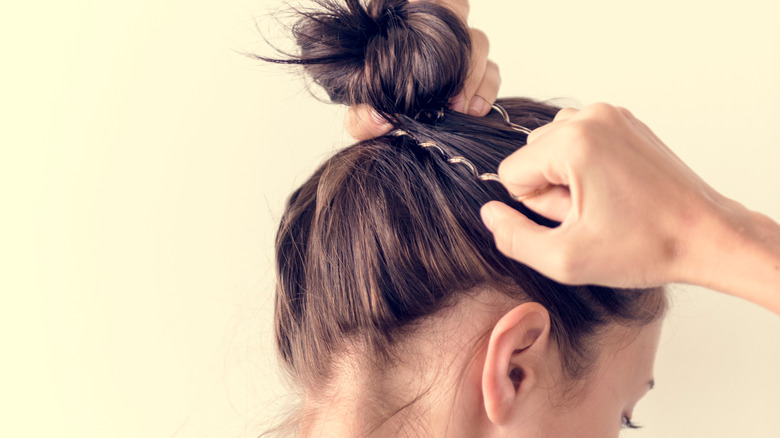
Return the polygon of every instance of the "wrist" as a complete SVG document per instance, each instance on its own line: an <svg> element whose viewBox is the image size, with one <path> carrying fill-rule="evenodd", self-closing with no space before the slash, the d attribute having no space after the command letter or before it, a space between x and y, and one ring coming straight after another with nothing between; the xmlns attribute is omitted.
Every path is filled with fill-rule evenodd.
<svg viewBox="0 0 780 438"><path fill-rule="evenodd" d="M746 299L780 314L780 226L769 218L759 213L750 210L734 201L716 194L706 206L699 219L689 231L684 244L687 251L682 259L677 272L677 281L701 286Z"/></svg>

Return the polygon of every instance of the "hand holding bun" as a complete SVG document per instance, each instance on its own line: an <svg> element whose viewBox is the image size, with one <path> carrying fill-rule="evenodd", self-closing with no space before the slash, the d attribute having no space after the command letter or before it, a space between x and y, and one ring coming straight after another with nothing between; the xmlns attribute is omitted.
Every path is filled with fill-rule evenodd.
<svg viewBox="0 0 780 438"><path fill-rule="evenodd" d="M471 48L471 41L467 29L458 16L451 10L431 2L422 1L410 3L406 0L371 0L364 5L360 0L346 0L342 2L327 0L315 0L323 9L305 12L292 30L301 53L291 62L302 64L315 83L323 87L333 102L349 105L368 104L388 119L397 116L414 117L424 110L434 110L442 107L463 88L468 71Z"/></svg>
<svg viewBox="0 0 780 438"><path fill-rule="evenodd" d="M496 99L501 80L498 65L494 62L488 59L489 42L485 33L478 29L470 28L468 29L472 43L472 56L468 75L461 91L450 100L450 108L455 111L475 116L485 116L490 110ZM385 134L391 130L393 125L384 118L368 104L359 104L350 107L345 118L345 127L349 134L358 141L373 138Z"/></svg>
<svg viewBox="0 0 780 438"><path fill-rule="evenodd" d="M303 65L312 80L326 91L332 102L353 106L346 126L356 138L368 138L386 132L404 118L415 119L424 113L430 114L451 106L454 110L479 115L486 114L496 97L499 80L497 65L487 60L488 42L484 33L467 27L468 2L464 0L411 1L403 0L313 0L320 8L301 11L301 17L291 30L301 52L283 60L264 59L270 61Z"/></svg>
<svg viewBox="0 0 780 438"><path fill-rule="evenodd" d="M476 116L483 116L488 113L497 96L499 86L501 82L498 65L488 59L489 42L485 33L477 29L467 28L471 45L471 54L467 76L459 93L450 99L449 106L452 110ZM350 107L345 117L345 126L350 135L357 140L363 140L383 135L392 129L393 125L384 118L368 104L358 104ZM427 0L428 2L433 3L446 7L455 13L462 23L466 25L469 9L468 0ZM409 0L410 4L418 1L422 2L426 0Z"/></svg>

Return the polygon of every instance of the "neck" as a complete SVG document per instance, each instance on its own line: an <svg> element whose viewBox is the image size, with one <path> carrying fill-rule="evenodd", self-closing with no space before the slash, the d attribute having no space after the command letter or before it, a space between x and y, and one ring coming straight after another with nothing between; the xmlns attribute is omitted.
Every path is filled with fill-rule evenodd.
<svg viewBox="0 0 780 438"><path fill-rule="evenodd" d="M354 354L344 354L335 368L340 372L328 385L328 390L316 398L308 393L304 405L300 434L300 438L319 437L367 437L376 438L405 436L458 438L462 437L485 436L489 426L482 396L481 377L487 343L485 328L494 326L497 313L491 310L494 306L485 306L484 311L475 311L473 299L464 299L469 306L467 314L459 315L461 303L448 310L445 317L438 316L422 324L421 336L412 335L404 341L404 359L378 371L356 364L376 362L362 360ZM467 333L459 339L453 339L452 333ZM463 330L467 320L469 330Z"/></svg>
<svg viewBox="0 0 780 438"><path fill-rule="evenodd" d="M481 401L481 387L467 387L474 379L462 379L463 385L456 384L449 373L442 367L441 372L446 374L426 382L420 379L387 379L398 384L385 385L377 379L371 387L353 385L339 385L341 390L323 402L306 401L304 410L307 414L301 428L301 437L321 437L325 438L364 437L378 438L406 436L423 437L446 437L451 438L483 436L475 426L481 423L473 417L484 410ZM465 373L479 372L481 366L467 367ZM454 363L452 369L458 369Z"/></svg>

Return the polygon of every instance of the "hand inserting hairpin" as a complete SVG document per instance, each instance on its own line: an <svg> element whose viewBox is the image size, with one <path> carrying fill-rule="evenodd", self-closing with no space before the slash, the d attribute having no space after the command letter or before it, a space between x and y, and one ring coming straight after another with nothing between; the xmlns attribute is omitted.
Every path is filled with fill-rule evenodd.
<svg viewBox="0 0 780 438"><path fill-rule="evenodd" d="M491 106L495 110L503 117L505 123L512 129L519 132L525 133L526 135L530 134L532 130L523 126L516 124L511 121L507 112L501 105L495 103ZM525 200L541 195L550 191L554 187L548 184L531 192L521 195L516 195L507 189L510 195L515 201L522 202ZM506 187L497 174L493 173L484 173L477 176L480 180L487 181L495 181L500 183Z"/></svg>
<svg viewBox="0 0 780 438"><path fill-rule="evenodd" d="M444 160L451 164L461 164L467 167L474 176L476 178L482 181L494 181L500 183L507 191L512 199L519 202L523 202L527 200L546 193L554 187L549 184L522 195L516 195L511 192L496 173L479 173L475 165L469 160L462 156L448 156L441 147L431 141L418 142L420 147L436 150ZM492 108L498 112L502 117L507 125L513 130L527 134L530 134L532 130L512 122L506 110L500 104L493 104ZM405 131L400 129L396 129L388 134L396 136L407 136L417 141L412 135Z"/></svg>
<svg viewBox="0 0 780 438"><path fill-rule="evenodd" d="M521 195L516 195L511 192L501 180L497 174L491 173L484 173L476 176L477 178L484 181L495 181L501 183L507 190L511 198L518 202L522 202L529 199L546 193L550 191L553 187L552 185L548 184L542 187L536 189L528 193Z"/></svg>
<svg viewBox="0 0 780 438"><path fill-rule="evenodd" d="M467 167L476 179L483 181L494 181L500 183L507 191L512 199L518 202L523 202L531 198L544 194L551 190L553 186L547 185L525 194L520 195L516 195L511 192L501 180L497 174L493 173L479 173L475 165L469 160L462 156L448 156L441 147L431 141L418 142L420 147L428 149L432 149L438 152L442 158L450 164L461 164ZM414 137L406 131L400 129L396 129L389 134L395 136L408 136L414 140Z"/></svg>

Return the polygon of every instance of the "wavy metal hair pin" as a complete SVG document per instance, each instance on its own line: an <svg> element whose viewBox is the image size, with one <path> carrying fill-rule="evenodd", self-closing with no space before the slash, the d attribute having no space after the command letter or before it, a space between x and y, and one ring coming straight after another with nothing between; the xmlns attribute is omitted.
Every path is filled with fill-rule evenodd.
<svg viewBox="0 0 780 438"><path fill-rule="evenodd" d="M512 199L519 202L541 195L552 189L552 185L547 185L536 189L532 192L520 195L515 195L509 190L496 173L479 173L475 165L468 159L462 156L448 156L441 147L431 141L426 141L422 142L418 142L419 146L437 151L442 157L446 161L451 164L461 164L467 167L474 176L476 178L483 181L494 181L502 184L509 194ZM504 108L498 104L493 104L492 108L498 112L503 118L505 123L513 130L527 134L530 134L531 130L525 127L511 122L508 114ZM390 135L399 136L407 136L416 141L414 137L406 131L399 129L390 132Z"/></svg>
<svg viewBox="0 0 780 438"><path fill-rule="evenodd" d="M525 133L526 135L530 134L532 130L512 122L511 121L507 112L501 105L495 103L491 106L495 110L503 117L505 123L512 129L519 132Z"/></svg>

